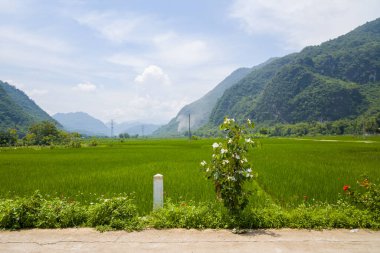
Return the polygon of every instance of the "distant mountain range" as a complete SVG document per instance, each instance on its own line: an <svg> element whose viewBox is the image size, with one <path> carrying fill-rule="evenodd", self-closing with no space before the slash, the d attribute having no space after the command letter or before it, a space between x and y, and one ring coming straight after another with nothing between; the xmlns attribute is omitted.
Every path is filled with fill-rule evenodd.
<svg viewBox="0 0 380 253"><path fill-rule="evenodd" d="M105 123L84 112L76 112L74 113L58 113L52 116L56 120L62 125L65 130L72 132L77 132L83 135L92 136L111 136L111 122ZM139 122L128 122L118 123L114 122L113 127L113 135L116 136L122 133L127 133L131 135L135 135L144 136L150 135L160 126L152 124L146 124Z"/></svg>
<svg viewBox="0 0 380 253"><path fill-rule="evenodd" d="M161 125L145 123L140 122L136 121L132 121L128 122L124 122L120 123L114 122L114 129L113 131L114 135L118 135L122 133L128 133L129 135L133 135L146 136L150 135L160 127L161 127ZM111 129L111 122L107 122L106 126L110 129Z"/></svg>
<svg viewBox="0 0 380 253"><path fill-rule="evenodd" d="M0 131L6 130L10 128L14 128L18 130L19 133L26 133L28 127L35 123L42 121L49 121L54 122L59 125L57 122L44 111L32 100L22 91L9 84L6 82L0 81Z"/></svg>
<svg viewBox="0 0 380 253"><path fill-rule="evenodd" d="M45 121L50 121L55 123L58 127L70 132L77 132L83 135L92 136L111 136L111 129L101 121L84 112L66 113L57 113L51 117L44 111L22 91L7 83L0 81L0 131L6 131L7 129L16 128L20 134L25 134L30 126L38 122ZM122 123L114 123L114 137L121 133L127 133L131 135L138 135L143 136L151 135L153 131L157 130L160 126L160 125L142 123L140 122L126 122Z"/></svg>
<svg viewBox="0 0 380 253"><path fill-rule="evenodd" d="M84 135L93 136L110 136L110 131L106 125L101 121L93 117L86 113L82 112L76 112L74 113L57 113L52 117L59 122L63 127L66 131L73 132L77 132Z"/></svg>
<svg viewBox="0 0 380 253"><path fill-rule="evenodd" d="M365 115L373 115L380 112L380 18L359 27L347 34L326 42L318 46L305 47L301 52L270 60L252 69L244 69L235 71L213 90L199 100L181 109L177 117L154 133L160 135L171 135L185 132L188 114L194 115L195 119L194 128L213 128L220 124L225 116L233 117L240 121L249 118L259 123L273 124L280 123L292 123L316 121L332 121L345 118L352 119ZM208 97L212 94L212 100ZM197 120L199 114L201 119Z"/></svg>

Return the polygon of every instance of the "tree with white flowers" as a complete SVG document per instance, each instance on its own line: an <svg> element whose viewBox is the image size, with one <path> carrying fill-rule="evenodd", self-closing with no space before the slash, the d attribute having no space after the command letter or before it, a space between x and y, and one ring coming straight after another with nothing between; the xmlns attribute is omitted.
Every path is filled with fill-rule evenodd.
<svg viewBox="0 0 380 253"><path fill-rule="evenodd" d="M212 145L213 151L211 162L202 161L201 165L206 174L207 178L213 181L217 197L219 200L223 201L224 206L228 209L231 214L237 215L248 205L249 192L245 191L243 186L247 182L252 181L255 176L253 172L252 168L247 159L247 153L251 147L255 146L255 143L251 139L246 137L246 128L254 128L254 124L248 119L245 125L240 125L236 123L234 119L225 118L223 124L219 127L227 133L225 142L216 142Z"/></svg>

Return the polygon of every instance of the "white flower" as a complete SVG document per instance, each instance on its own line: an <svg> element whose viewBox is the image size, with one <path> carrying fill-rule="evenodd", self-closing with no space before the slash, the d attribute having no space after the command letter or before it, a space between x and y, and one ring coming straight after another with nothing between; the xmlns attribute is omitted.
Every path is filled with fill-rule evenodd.
<svg viewBox="0 0 380 253"><path fill-rule="evenodd" d="M241 157L237 154L235 154L234 156L238 161L240 158Z"/></svg>
<svg viewBox="0 0 380 253"><path fill-rule="evenodd" d="M227 149L223 149L222 147L221 152L221 154L227 153L229 151Z"/></svg>
<svg viewBox="0 0 380 253"><path fill-rule="evenodd" d="M236 178L232 176L228 176L227 179L229 181L236 181Z"/></svg>
<svg viewBox="0 0 380 253"><path fill-rule="evenodd" d="M214 149L219 147L219 144L215 142L215 144L214 142L212 146Z"/></svg>
<svg viewBox="0 0 380 253"><path fill-rule="evenodd" d="M229 160L223 160L222 163L224 165L228 164L229 162Z"/></svg>
<svg viewBox="0 0 380 253"><path fill-rule="evenodd" d="M207 164L206 161L203 160L200 164L202 165L200 166L205 166Z"/></svg>
<svg viewBox="0 0 380 253"><path fill-rule="evenodd" d="M225 118L224 120L224 124L228 124L232 122L234 122L236 121L232 118L233 119Z"/></svg>
<svg viewBox="0 0 380 253"><path fill-rule="evenodd" d="M232 143L232 139L230 138L228 141L229 145L230 144Z"/></svg>
<svg viewBox="0 0 380 253"><path fill-rule="evenodd" d="M245 142L248 143L252 143L253 141L252 142L251 138L245 139Z"/></svg>
<svg viewBox="0 0 380 253"><path fill-rule="evenodd" d="M251 167L250 169L249 167L247 170L248 173L251 173L252 171Z"/></svg>
<svg viewBox="0 0 380 253"><path fill-rule="evenodd" d="M249 119L247 119L247 122L250 126L251 124L251 120Z"/></svg>
<svg viewBox="0 0 380 253"><path fill-rule="evenodd" d="M248 162L247 158L244 158L243 160L244 162Z"/></svg>
<svg viewBox="0 0 380 253"><path fill-rule="evenodd" d="M209 168L206 168L206 172L209 172Z"/></svg>
<svg viewBox="0 0 380 253"><path fill-rule="evenodd" d="M252 177L252 175L248 173L246 175L247 179L248 177Z"/></svg>

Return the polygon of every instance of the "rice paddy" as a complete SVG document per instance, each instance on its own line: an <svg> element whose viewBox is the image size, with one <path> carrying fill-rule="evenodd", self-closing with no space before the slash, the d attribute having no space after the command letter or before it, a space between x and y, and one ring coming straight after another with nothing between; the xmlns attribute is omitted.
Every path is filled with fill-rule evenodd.
<svg viewBox="0 0 380 253"><path fill-rule="evenodd" d="M85 202L94 201L99 195L113 196L123 192L134 193L139 209L144 212L150 211L152 206L152 175L159 173L164 175L164 185L165 197L177 201L181 200L210 201L215 200L212 184L204 178L199 165L200 161L210 159L212 149L211 145L215 140L203 140L189 141L184 139L170 140L148 140L130 140L123 142L119 140L105 141L95 147L69 148L46 148L36 147L4 148L0 149L0 198L11 198L15 196L28 196L38 189L41 193L56 196L63 196ZM329 202L335 202L344 185L355 185L357 180L364 174L374 181L378 181L380 177L380 141L377 137L366 141L346 137L342 138L329 138L336 141L326 141L314 139L260 139L261 147L251 150L249 160L259 175L257 182L276 202L284 206L290 206L314 199Z"/></svg>

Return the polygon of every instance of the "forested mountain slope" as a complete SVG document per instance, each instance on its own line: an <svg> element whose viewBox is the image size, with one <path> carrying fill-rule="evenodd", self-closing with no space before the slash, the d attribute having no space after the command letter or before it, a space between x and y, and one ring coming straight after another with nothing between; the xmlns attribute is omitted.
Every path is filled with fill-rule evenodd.
<svg viewBox="0 0 380 253"><path fill-rule="evenodd" d="M258 122L287 123L293 123L307 121L330 121L345 118L354 118L364 114L370 115L379 112L379 104L380 86L378 80L380 76L380 18L359 27L347 34L326 42L318 46L307 47L300 52L277 59L262 68L254 70L247 76L224 92L223 96L219 99L210 116L210 125L217 125L222 121L224 116L230 116L241 120L245 118L252 118Z"/></svg>
<svg viewBox="0 0 380 253"><path fill-rule="evenodd" d="M58 123L52 118L44 111L32 100L22 91L9 84L5 82L0 81L0 131L4 131L10 128L15 128L21 133L25 133L28 127L37 122L44 121L50 121Z"/></svg>

